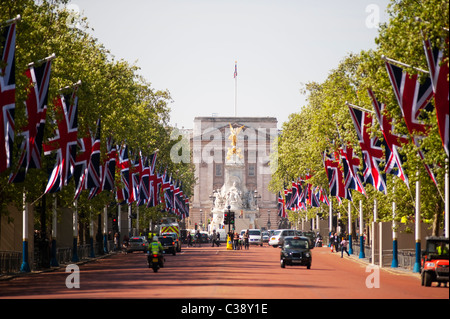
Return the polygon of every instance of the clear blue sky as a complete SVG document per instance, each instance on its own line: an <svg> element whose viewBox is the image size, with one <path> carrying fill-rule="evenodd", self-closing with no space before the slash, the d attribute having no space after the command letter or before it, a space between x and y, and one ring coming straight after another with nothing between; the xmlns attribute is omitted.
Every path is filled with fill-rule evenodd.
<svg viewBox="0 0 450 319"><path fill-rule="evenodd" d="M234 63L238 61L237 104L237 116L277 116L279 128L290 114L296 112L305 104L305 97L299 93L303 83L324 80L328 74L348 53L375 48L374 40L378 33L377 28L371 28L371 19L376 13L372 7L376 5L382 22L387 21L386 8L389 0L359 0L186 0L72 0L69 7L77 9L88 19L89 26L95 30L91 33L118 59L123 59L140 67L140 73L157 89L169 89L174 101L171 105L171 124L192 129L194 116L209 116L214 112L221 116L233 116L235 99Z"/></svg>

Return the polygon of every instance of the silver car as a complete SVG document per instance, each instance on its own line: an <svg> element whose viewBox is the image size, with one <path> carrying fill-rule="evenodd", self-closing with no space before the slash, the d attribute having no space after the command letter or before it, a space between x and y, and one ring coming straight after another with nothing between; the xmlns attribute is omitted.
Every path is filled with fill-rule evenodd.
<svg viewBox="0 0 450 319"><path fill-rule="evenodd" d="M269 245L274 247L275 248L283 244L284 237L289 236L297 236L299 235L299 231L290 229L280 229L274 231L269 240Z"/></svg>
<svg viewBox="0 0 450 319"><path fill-rule="evenodd" d="M139 251L143 251L145 254L147 251L148 247L148 243L145 237L131 237L129 241L127 249L127 253L130 252Z"/></svg>

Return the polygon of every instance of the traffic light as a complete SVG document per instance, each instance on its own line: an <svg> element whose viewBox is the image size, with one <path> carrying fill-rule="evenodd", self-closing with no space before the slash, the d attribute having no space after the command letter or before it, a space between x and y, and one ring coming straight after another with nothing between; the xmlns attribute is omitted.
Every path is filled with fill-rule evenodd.
<svg viewBox="0 0 450 319"><path fill-rule="evenodd" d="M118 232L119 230L118 225L118 221L116 217L113 217L112 222L113 233L114 232Z"/></svg>
<svg viewBox="0 0 450 319"><path fill-rule="evenodd" d="M234 212L230 212L229 219L229 224L234 225L235 223L235 214Z"/></svg>
<svg viewBox="0 0 450 319"><path fill-rule="evenodd" d="M224 225L230 224L229 213L225 212L224 215Z"/></svg>

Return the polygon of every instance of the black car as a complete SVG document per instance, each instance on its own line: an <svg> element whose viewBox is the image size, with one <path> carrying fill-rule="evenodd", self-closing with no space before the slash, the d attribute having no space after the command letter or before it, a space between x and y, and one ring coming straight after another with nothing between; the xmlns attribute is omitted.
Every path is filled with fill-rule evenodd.
<svg viewBox="0 0 450 319"><path fill-rule="evenodd" d="M309 238L301 236L289 236L284 238L283 245L280 246L281 250L280 259L280 263L282 269L287 265L297 266L295 265L305 266L310 269L312 261L312 255L311 257Z"/></svg>
<svg viewBox="0 0 450 319"><path fill-rule="evenodd" d="M164 253L168 253L170 252L174 255L176 255L176 249L175 242L172 236L161 236L157 238L159 239L159 241L163 247L164 249Z"/></svg>

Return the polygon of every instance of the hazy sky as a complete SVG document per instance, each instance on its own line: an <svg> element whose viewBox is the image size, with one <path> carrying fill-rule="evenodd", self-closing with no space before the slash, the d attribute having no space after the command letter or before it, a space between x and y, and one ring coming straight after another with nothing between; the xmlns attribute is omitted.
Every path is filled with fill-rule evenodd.
<svg viewBox="0 0 450 319"><path fill-rule="evenodd" d="M374 39L379 31L372 26L378 19L382 22L387 21L386 9L388 0L221 0L72 0L69 6L88 18L89 26L95 30L91 33L118 59L123 59L140 67L140 73L157 89L168 89L174 101L171 105L171 124L192 129L194 116L211 116L214 112L219 116L234 116L235 92L234 67L237 60L237 116L272 116L278 118L278 128L288 119L289 114L296 112L305 104L305 98L299 91L303 83L324 80L328 74L348 53L375 48Z"/></svg>

